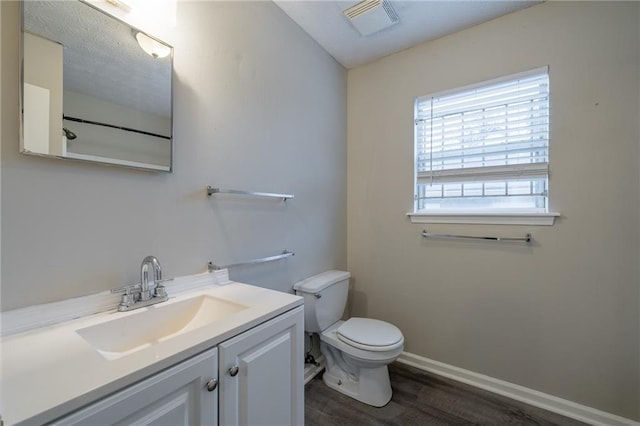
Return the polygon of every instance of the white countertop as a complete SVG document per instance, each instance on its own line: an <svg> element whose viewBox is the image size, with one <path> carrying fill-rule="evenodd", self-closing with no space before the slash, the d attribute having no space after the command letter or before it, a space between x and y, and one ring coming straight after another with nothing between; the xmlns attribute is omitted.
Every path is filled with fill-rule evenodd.
<svg viewBox="0 0 640 426"><path fill-rule="evenodd" d="M133 315L137 310L121 313L114 310L3 337L1 343L0 412L5 425L45 423L175 364L295 307L302 305L302 297L245 284L228 281L222 285L212 284L186 293L182 293L156 306L173 303L198 295L206 295L247 306L244 310L229 315L212 323L145 348L117 359L107 360L83 339L75 330L111 320L116 316Z"/></svg>

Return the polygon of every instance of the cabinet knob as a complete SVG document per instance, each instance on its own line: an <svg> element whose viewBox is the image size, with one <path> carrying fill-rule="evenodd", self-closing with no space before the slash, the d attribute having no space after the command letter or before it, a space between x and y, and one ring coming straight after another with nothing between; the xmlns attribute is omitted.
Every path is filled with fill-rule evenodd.
<svg viewBox="0 0 640 426"><path fill-rule="evenodd" d="M236 365L235 365L228 370L230 375L233 377L234 377L238 374L239 370L239 367Z"/></svg>
<svg viewBox="0 0 640 426"><path fill-rule="evenodd" d="M217 388L218 382L215 378L213 378L208 381L206 385L208 391L211 392L215 390Z"/></svg>

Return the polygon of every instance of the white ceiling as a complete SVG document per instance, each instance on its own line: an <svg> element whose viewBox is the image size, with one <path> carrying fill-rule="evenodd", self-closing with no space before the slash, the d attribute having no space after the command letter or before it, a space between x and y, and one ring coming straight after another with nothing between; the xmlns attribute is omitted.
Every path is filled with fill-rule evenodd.
<svg viewBox="0 0 640 426"><path fill-rule="evenodd" d="M429 0L391 0L392 5L399 17L400 23L366 37L360 35L344 15L343 11L359 1L339 1L319 0L313 1L295 0L273 0L277 5L341 64L348 69L359 66L426 41L435 39L541 2L541 0L501 1L476 0L468 1L446 0L433 1Z"/></svg>

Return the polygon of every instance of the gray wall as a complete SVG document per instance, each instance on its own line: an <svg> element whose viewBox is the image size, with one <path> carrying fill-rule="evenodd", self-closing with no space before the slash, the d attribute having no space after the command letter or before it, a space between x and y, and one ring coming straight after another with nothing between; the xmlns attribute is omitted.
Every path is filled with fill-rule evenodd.
<svg viewBox="0 0 640 426"><path fill-rule="evenodd" d="M2 310L6 310L98 292L139 281L139 267L144 255L157 255L167 277L205 272L208 260L224 263L276 254L286 248L296 255L283 261L232 271L231 278L288 292L295 281L330 268L346 268L346 71L271 2L179 2L175 38L169 41L175 48L174 126L175 144L173 174L147 172L20 155L18 125L18 62L19 8L17 3L1 1L2 117ZM294 193L295 199L285 203L269 200L206 196L206 185L258 191Z"/></svg>
<svg viewBox="0 0 640 426"><path fill-rule="evenodd" d="M354 278L352 313L388 320L402 328L408 352L517 384L640 421L639 320L639 107L640 4L636 2L547 2L405 51L348 72L348 267ZM550 142L550 206L563 215L552 227L453 225L428 225L433 232L516 235L532 232L535 242L531 247L456 241L423 240L420 235L423 225L411 224L405 214L413 208L413 98L542 66L550 65L551 109Z"/></svg>

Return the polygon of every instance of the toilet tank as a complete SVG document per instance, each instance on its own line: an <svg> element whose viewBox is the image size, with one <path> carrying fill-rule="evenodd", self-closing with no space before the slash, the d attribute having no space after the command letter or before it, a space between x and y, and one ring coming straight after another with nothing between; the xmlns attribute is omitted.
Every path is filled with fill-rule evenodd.
<svg viewBox="0 0 640 426"><path fill-rule="evenodd" d="M331 270L308 278L295 284L293 287L296 293L304 298L305 324L305 331L310 332L321 332L339 320L340 320L344 312L348 295L350 272Z"/></svg>

